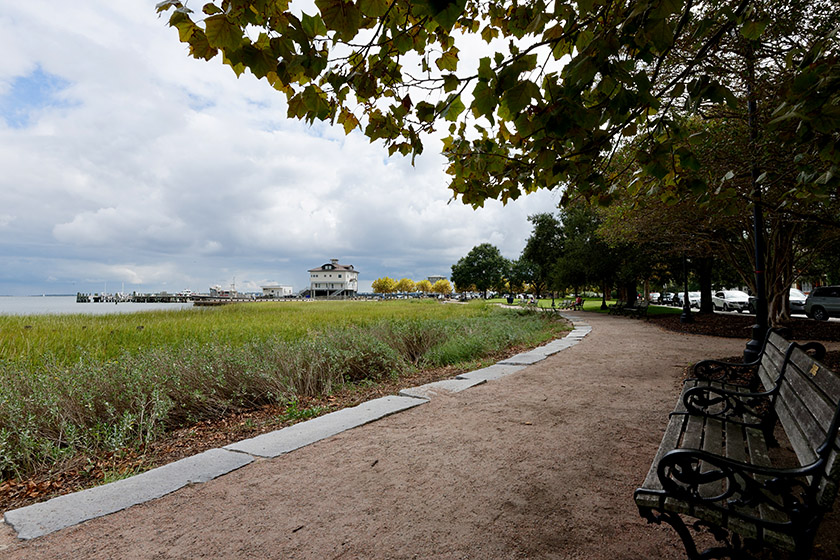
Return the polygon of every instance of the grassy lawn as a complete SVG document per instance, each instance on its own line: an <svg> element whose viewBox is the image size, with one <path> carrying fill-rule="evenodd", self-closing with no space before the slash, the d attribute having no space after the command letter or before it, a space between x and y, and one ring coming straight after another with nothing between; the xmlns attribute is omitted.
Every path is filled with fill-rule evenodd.
<svg viewBox="0 0 840 560"><path fill-rule="evenodd" d="M683 311L677 307L657 305L651 305L648 310L648 316L679 314ZM609 309L601 309L602 303L601 298L583 298L584 302L583 309L585 311L599 312L606 313ZM549 297L538 300L537 304L539 308L546 308L551 309L553 300ZM574 298L568 297L559 297L554 300L555 305L559 307L565 300ZM508 304L505 298L495 298L487 301L494 303ZM515 300L515 305L523 307L534 307L533 305L523 304L519 300ZM606 300L607 306L615 304L618 300Z"/></svg>
<svg viewBox="0 0 840 560"><path fill-rule="evenodd" d="M400 300L384 302L264 302L217 307L120 315L0 316L0 480L42 470L79 456L92 457L122 449L139 448L177 427L270 404L293 405L301 398L323 396L353 384L371 384L422 369L470 363L513 346L539 344L555 337L568 327L545 314L514 312L478 300L467 305L446 305L433 301Z"/></svg>

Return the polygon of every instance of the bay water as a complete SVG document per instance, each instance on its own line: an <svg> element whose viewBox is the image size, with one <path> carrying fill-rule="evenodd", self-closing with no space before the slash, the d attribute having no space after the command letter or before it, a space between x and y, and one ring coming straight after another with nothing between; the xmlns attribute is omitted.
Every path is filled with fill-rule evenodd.
<svg viewBox="0 0 840 560"><path fill-rule="evenodd" d="M76 303L76 296L0 296L0 315L33 315L56 314L84 314L97 315L106 314L129 313L157 310L176 310L194 307L192 303L133 303L129 302L121 303Z"/></svg>

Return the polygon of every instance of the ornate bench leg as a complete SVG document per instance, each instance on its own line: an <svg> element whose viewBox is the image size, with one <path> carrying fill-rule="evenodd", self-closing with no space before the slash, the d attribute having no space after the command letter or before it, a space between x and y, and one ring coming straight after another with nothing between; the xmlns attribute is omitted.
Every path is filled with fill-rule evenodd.
<svg viewBox="0 0 840 560"><path fill-rule="evenodd" d="M645 518L650 523L660 524L664 521L673 527L682 540L689 560L699 560L702 558L699 554L692 535L688 528L679 515L666 512L659 512L649 508L639 508L641 516Z"/></svg>
<svg viewBox="0 0 840 560"><path fill-rule="evenodd" d="M646 508L639 508L642 516L650 523L660 524L664 521L672 527L681 538L689 560L699 560L728 558L732 559L753 558L746 552L753 548L754 542L742 542L738 534L731 534L727 531L718 527L700 522L695 522L692 526L697 532L704 528L714 536L717 541L724 544L724 546L712 547L699 552L690 529L686 525L679 514L667 512L661 512Z"/></svg>

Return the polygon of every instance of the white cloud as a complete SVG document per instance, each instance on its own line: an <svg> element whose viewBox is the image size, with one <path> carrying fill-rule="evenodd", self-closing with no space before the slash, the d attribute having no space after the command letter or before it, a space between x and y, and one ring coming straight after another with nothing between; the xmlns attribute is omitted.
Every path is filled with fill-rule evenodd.
<svg viewBox="0 0 840 560"><path fill-rule="evenodd" d="M287 120L284 97L246 73L238 79L216 59L208 63L188 58L186 48L149 3L136 0L116 3L103 0L69 4L32 0L5 6L0 18L0 99L7 99L14 81L39 71L56 78L61 87L50 94L59 101L30 110L27 127L10 127L0 102L0 189L5 204L0 217L0 254L6 270L0 277L0 293L99 291L104 283L156 289L205 291L212 283L256 289L268 280L304 288L307 269L338 257L362 270L362 286L381 275L418 277L449 272L451 265L478 243L494 242L507 257L517 257L531 229L526 216L556 207L557 197L548 191L528 196L505 207L492 201L478 211L452 201L438 145L431 141L413 168L408 158L389 158L382 146L356 133L346 136L339 129Z"/></svg>

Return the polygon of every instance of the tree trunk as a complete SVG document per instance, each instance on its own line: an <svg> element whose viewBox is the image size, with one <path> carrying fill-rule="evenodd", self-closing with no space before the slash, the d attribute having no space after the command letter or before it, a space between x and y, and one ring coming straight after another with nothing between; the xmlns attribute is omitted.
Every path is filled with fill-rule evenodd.
<svg viewBox="0 0 840 560"><path fill-rule="evenodd" d="M767 281L768 320L770 325L775 326L790 320L789 303L789 289L793 282L794 239L797 233L797 226L786 221L782 223L778 220L772 220L771 225L772 229L768 238L768 254L766 259L768 272Z"/></svg>
<svg viewBox="0 0 840 560"><path fill-rule="evenodd" d="M712 292L712 272L713 260L709 257L704 257L697 260L697 270L701 296L699 313L713 313Z"/></svg>
<svg viewBox="0 0 840 560"><path fill-rule="evenodd" d="M636 280L626 282L624 287L626 294L626 302L628 306L634 306L637 298Z"/></svg>

